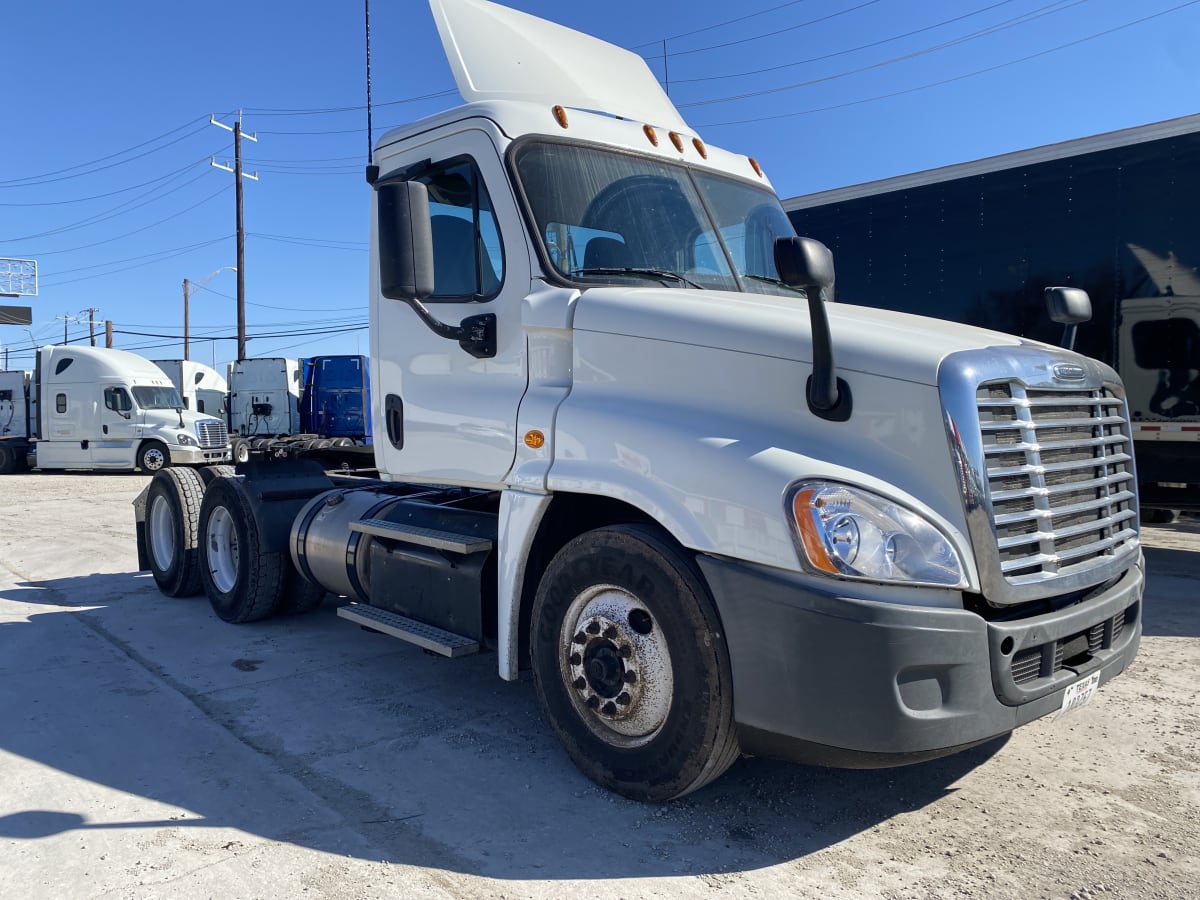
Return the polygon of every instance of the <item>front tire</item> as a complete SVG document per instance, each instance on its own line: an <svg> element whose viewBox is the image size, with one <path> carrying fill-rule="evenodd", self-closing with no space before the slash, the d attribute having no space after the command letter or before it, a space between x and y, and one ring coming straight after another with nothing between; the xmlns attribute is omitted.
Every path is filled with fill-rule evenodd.
<svg viewBox="0 0 1200 900"><path fill-rule="evenodd" d="M250 442L244 438L237 437L232 440L231 453L232 459L235 464L244 463L249 460L250 452Z"/></svg>
<svg viewBox="0 0 1200 900"><path fill-rule="evenodd" d="M143 473L152 475L170 466L170 456L166 446L160 442L151 440L143 443L139 449L137 457L137 465Z"/></svg>
<svg viewBox="0 0 1200 900"><path fill-rule="evenodd" d="M531 643L533 679L543 714L575 764L596 783L638 801L666 801L696 790L723 773L739 754L733 722L732 679L728 654L715 607L694 562L657 529L641 525L618 525L587 532L568 543L552 560L539 586L532 614Z"/></svg>
<svg viewBox="0 0 1200 900"><path fill-rule="evenodd" d="M205 493L200 513L200 577L205 592L217 616L227 622L240 624L260 620L273 614L282 596L286 561L281 553L264 553L261 549L263 542L250 502L237 478L219 477L213 480Z"/></svg>
<svg viewBox="0 0 1200 900"><path fill-rule="evenodd" d="M201 590L198 555L199 521L204 485L198 473L187 468L170 468L158 471L149 486L146 505L145 538L151 573L161 593L170 597L180 597L198 594Z"/></svg>

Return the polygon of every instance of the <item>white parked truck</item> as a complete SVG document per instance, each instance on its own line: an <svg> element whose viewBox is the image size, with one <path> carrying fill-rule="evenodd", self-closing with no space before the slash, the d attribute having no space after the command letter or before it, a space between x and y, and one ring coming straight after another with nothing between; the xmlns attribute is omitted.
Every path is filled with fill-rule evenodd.
<svg viewBox="0 0 1200 900"><path fill-rule="evenodd" d="M141 357L123 350L57 345L38 348L34 373L0 373L0 425L7 423L0 441L0 473L22 470L25 462L44 470L141 470L149 474L171 465L209 465L229 460L227 428L221 419L185 410L180 395L160 368ZM19 385L24 388L24 397L18 394Z"/></svg>
<svg viewBox="0 0 1200 900"><path fill-rule="evenodd" d="M153 360L154 364L160 368L179 391L186 409L223 419L227 416L228 388L226 379L214 369L194 360Z"/></svg>
<svg viewBox="0 0 1200 900"><path fill-rule="evenodd" d="M169 596L203 590L220 618L238 623L315 605L326 591L344 598L338 616L449 656L494 649L500 677L511 681L528 664L544 716L574 762L594 781L630 797L665 801L707 784L742 752L842 766L888 766L937 757L1005 735L1023 723L1082 704L1135 657L1141 632L1143 570L1129 424L1122 385L1112 369L1061 348L942 321L823 302L833 283L832 258L821 244L797 237L757 162L706 144L681 118L641 60L627 51L483 0L430 0L465 106L391 131L376 143L372 165L371 368L376 480L345 477L302 458L252 460L235 471L161 472L136 504L141 561Z"/></svg>

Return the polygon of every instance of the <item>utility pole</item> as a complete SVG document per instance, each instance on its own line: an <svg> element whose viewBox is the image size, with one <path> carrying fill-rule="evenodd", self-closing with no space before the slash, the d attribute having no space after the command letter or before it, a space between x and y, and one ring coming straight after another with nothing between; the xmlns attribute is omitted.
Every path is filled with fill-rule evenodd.
<svg viewBox="0 0 1200 900"><path fill-rule="evenodd" d="M88 314L89 333L90 341L90 346L95 347L96 345L95 322L94 314L101 310L98 308L92 307L82 311Z"/></svg>
<svg viewBox="0 0 1200 900"><path fill-rule="evenodd" d="M183 358L186 362L189 359L189 280L185 277L183 280Z"/></svg>
<svg viewBox="0 0 1200 900"><path fill-rule="evenodd" d="M189 298L193 289L200 290L217 275L228 270L239 271L237 267L223 266L213 271L197 282L193 282L186 278L183 281L183 360L189 360Z"/></svg>
<svg viewBox="0 0 1200 900"><path fill-rule="evenodd" d="M110 350L113 346L113 324L111 320L105 320L105 348Z"/></svg>
<svg viewBox="0 0 1200 900"><path fill-rule="evenodd" d="M68 344L68 325L76 319L66 312L64 316L55 318L61 318L64 324L63 340L62 342L63 346Z"/></svg>
<svg viewBox="0 0 1200 900"><path fill-rule="evenodd" d="M232 168L227 164L217 164L214 157L210 159L210 165L235 174L236 229L237 255L236 269L237 273L237 360L246 358L244 275L244 233L242 187L243 177L258 181L257 172L247 175L243 170L241 152L241 141L243 136L248 140L258 142L255 135L243 135L241 128L241 113L239 109L237 122L231 127L215 120L215 116L210 113L210 123L233 133L235 163Z"/></svg>

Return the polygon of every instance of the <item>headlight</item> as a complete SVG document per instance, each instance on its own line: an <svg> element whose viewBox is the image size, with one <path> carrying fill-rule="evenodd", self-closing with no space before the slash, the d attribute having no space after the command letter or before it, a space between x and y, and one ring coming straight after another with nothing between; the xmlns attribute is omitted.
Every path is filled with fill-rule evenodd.
<svg viewBox="0 0 1200 900"><path fill-rule="evenodd" d="M177 435L177 443L183 446L199 446L198 440L194 437L185 433L181 433Z"/></svg>
<svg viewBox="0 0 1200 900"><path fill-rule="evenodd" d="M958 554L948 539L938 528L910 509L869 491L830 482L803 482L795 488L791 500L791 509L802 557L814 571L848 577L878 581L956 587L966 587L963 569Z"/></svg>

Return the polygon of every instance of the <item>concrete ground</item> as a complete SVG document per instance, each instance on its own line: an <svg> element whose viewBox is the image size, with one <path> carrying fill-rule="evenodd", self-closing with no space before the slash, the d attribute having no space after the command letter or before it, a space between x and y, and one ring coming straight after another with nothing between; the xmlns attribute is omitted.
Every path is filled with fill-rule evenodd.
<svg viewBox="0 0 1200 900"><path fill-rule="evenodd" d="M1172 898L1200 896L1200 600L1200 526L1190 523L1146 529L1149 581L1141 652L1131 669L1070 717L1031 724L1004 741L936 762L886 771L836 771L744 759L714 785L667 806L644 806L604 792L578 774L540 719L529 680L501 682L492 653L450 661L336 619L333 600L308 616L233 627L217 620L203 597L168 600L136 566L131 500L148 481L143 475L38 475L0 476L0 896L18 898L492 898L873 897Z"/></svg>

